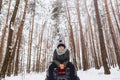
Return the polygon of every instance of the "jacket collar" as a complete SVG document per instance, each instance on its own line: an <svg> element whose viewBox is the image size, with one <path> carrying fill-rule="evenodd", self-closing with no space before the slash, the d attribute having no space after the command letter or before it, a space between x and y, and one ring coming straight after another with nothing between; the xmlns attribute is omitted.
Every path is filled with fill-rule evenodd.
<svg viewBox="0 0 120 80"><path fill-rule="evenodd" d="M66 50L67 52L67 49L66 47L63 51L59 51L57 48L56 51L58 55L62 55L65 54Z"/></svg>

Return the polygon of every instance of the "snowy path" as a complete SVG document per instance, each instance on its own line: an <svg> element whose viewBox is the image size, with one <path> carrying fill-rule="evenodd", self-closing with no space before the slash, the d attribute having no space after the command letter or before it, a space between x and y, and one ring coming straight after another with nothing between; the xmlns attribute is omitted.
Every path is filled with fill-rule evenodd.
<svg viewBox="0 0 120 80"><path fill-rule="evenodd" d="M79 76L81 80L120 80L120 70L117 68L109 70L111 71L111 75L104 75L103 69L98 70L92 69L91 69L87 71L78 71L78 76ZM15 77L13 76L5 78L4 80L44 80L45 78L45 72L43 73L38 73L40 74L34 73L24 75L22 74L18 76Z"/></svg>

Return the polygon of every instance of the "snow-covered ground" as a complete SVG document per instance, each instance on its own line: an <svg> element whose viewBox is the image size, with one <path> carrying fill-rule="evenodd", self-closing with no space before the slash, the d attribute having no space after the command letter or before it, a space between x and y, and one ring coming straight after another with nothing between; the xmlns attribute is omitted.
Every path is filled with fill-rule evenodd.
<svg viewBox="0 0 120 80"><path fill-rule="evenodd" d="M120 80L120 70L118 68L114 68L110 69L111 73L110 75L104 75L104 72L102 67L100 70L96 70L93 68L91 69L90 69L86 71L81 71L83 70L78 71L78 75L80 78L80 80ZM4 79L2 80L45 80L45 72L43 73L38 73L40 74L35 73L27 74L21 74L18 76L16 76L14 77L15 76L7 77Z"/></svg>

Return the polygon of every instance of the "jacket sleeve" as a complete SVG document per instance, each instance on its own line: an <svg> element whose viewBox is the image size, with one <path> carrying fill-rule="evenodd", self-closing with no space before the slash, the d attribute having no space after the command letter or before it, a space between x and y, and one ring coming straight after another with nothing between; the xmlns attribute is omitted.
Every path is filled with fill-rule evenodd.
<svg viewBox="0 0 120 80"><path fill-rule="evenodd" d="M54 50L53 57L53 61L58 67L60 64L60 63L57 59L56 50Z"/></svg>
<svg viewBox="0 0 120 80"><path fill-rule="evenodd" d="M65 66L65 68L70 59L69 50L67 50L67 55L66 53L67 58L65 62L63 63Z"/></svg>

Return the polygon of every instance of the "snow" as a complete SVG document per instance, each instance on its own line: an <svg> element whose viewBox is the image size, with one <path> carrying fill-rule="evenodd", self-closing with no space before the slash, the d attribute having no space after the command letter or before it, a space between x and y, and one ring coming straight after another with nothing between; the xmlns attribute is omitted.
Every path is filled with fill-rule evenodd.
<svg viewBox="0 0 120 80"><path fill-rule="evenodd" d="M97 70L96 70L93 68L89 70L84 72L82 71L78 71L78 74L81 79L82 80L120 80L120 75L119 77L120 72L117 68L109 70L111 71L111 74L110 75L106 75L104 74L104 70L103 69Z"/></svg>
<svg viewBox="0 0 120 80"><path fill-rule="evenodd" d="M120 75L119 77L120 73L120 70L117 68L112 68L110 69L111 73L110 75L105 75L104 72L103 68L99 69L101 70L97 70L93 68L86 71L83 71L81 70L77 72L77 73L80 78L80 80L120 80ZM13 76L4 78L6 79L4 80L45 80L46 75L44 71L43 73L37 73L39 74L35 73L25 74L21 74L18 76L13 77L15 76Z"/></svg>

